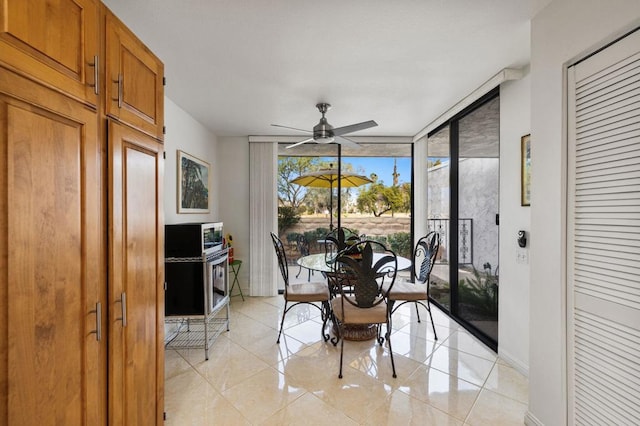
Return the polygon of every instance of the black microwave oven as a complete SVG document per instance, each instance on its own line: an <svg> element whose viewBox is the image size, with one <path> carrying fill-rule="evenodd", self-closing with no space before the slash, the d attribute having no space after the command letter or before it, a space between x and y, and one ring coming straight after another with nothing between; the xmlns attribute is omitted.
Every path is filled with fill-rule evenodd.
<svg viewBox="0 0 640 426"><path fill-rule="evenodd" d="M201 257L215 252L223 248L223 222L209 222L205 223L186 223L165 225L165 257L169 258L174 257Z"/></svg>

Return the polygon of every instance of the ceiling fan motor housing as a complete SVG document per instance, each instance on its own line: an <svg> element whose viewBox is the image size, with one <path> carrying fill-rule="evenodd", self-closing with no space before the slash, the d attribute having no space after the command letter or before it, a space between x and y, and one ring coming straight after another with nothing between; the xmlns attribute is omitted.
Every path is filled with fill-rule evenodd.
<svg viewBox="0 0 640 426"><path fill-rule="evenodd" d="M331 108L331 105L327 103L319 103L315 105L322 114L320 121L313 129L313 138L315 142L320 143L330 143L334 141L333 126L330 125L325 117L325 113Z"/></svg>
<svg viewBox="0 0 640 426"><path fill-rule="evenodd" d="M333 127L327 121L325 117L321 117L319 124L313 127L313 138L316 142L323 143L329 143L333 142L334 138L333 131Z"/></svg>

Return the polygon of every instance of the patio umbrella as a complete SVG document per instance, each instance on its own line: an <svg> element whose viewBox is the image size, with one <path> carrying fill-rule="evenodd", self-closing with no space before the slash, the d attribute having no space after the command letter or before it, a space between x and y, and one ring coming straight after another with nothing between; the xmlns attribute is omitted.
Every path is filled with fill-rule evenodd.
<svg viewBox="0 0 640 426"><path fill-rule="evenodd" d="M372 180L364 176L346 172L340 173L338 169L330 168L304 174L297 177L289 182L307 187L330 188L330 229L333 229L332 219L333 195L333 188L356 187L372 182Z"/></svg>

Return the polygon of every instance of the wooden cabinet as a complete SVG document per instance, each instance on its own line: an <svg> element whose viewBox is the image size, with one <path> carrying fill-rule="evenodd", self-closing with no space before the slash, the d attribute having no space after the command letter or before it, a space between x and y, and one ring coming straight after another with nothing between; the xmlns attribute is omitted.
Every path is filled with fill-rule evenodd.
<svg viewBox="0 0 640 426"><path fill-rule="evenodd" d="M162 193L163 145L160 139L163 117L162 64L103 5L93 0L0 0L0 425L146 425L163 423L164 351L164 281ZM117 68L121 74L121 109L109 113L108 77L111 62L94 58L98 51L107 51L106 22L111 22L120 47Z"/></svg>
<svg viewBox="0 0 640 426"><path fill-rule="evenodd" d="M99 75L99 34L98 17L100 4L95 0L51 1L35 0L0 0L0 61L7 67L47 85L55 90L61 91L77 99L96 105L97 101Z"/></svg>
<svg viewBox="0 0 640 426"><path fill-rule="evenodd" d="M159 424L163 423L164 341L164 236L164 225L162 212L163 148L159 142L140 132L110 120L108 128L109 152L109 192L110 208L109 227L110 231L109 282L110 315L109 388L117 391L109 403L112 424L120 425Z"/></svg>
<svg viewBox="0 0 640 426"><path fill-rule="evenodd" d="M6 70L0 70L0 424L17 425L63 425L103 424L106 417L106 335L97 336L98 325L105 324L106 312L99 307L104 306L106 287L104 237L104 208L99 190L103 184L101 150L96 112L77 102Z"/></svg>
<svg viewBox="0 0 640 426"><path fill-rule="evenodd" d="M163 139L163 104L163 91L164 69L162 62L124 26L120 20L107 10L105 14L106 20L106 84L105 108L106 114L139 129L144 132L161 140Z"/></svg>

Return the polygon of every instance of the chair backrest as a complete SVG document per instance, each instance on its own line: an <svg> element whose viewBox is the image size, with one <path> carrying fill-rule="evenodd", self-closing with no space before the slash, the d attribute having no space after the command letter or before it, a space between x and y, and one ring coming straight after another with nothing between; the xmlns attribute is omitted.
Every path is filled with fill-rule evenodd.
<svg viewBox="0 0 640 426"><path fill-rule="evenodd" d="M397 272L397 255L378 241L370 240L362 240L339 252L333 265L335 276L346 282L336 286L343 295L343 299L355 306L362 308L370 308L384 302L386 293L394 284ZM346 292L347 287L350 291Z"/></svg>
<svg viewBox="0 0 640 426"><path fill-rule="evenodd" d="M325 254L333 253L337 253L343 251L351 245L361 240L359 236L354 231L347 228L341 227L343 228L336 228L326 235L325 240Z"/></svg>
<svg viewBox="0 0 640 426"><path fill-rule="evenodd" d="M310 254L309 243L305 237L304 235L299 235L297 239L297 248L300 254L300 257L309 255Z"/></svg>
<svg viewBox="0 0 640 426"><path fill-rule="evenodd" d="M429 278L436 258L440 243L440 238L437 232L432 231L425 236L419 239L414 250L414 278L417 283L428 283Z"/></svg>
<svg viewBox="0 0 640 426"><path fill-rule="evenodd" d="M287 260L284 247L282 242L277 235L271 232L271 236L274 248L277 255L278 263L285 285L285 289L289 285L288 274L288 267Z"/></svg>

